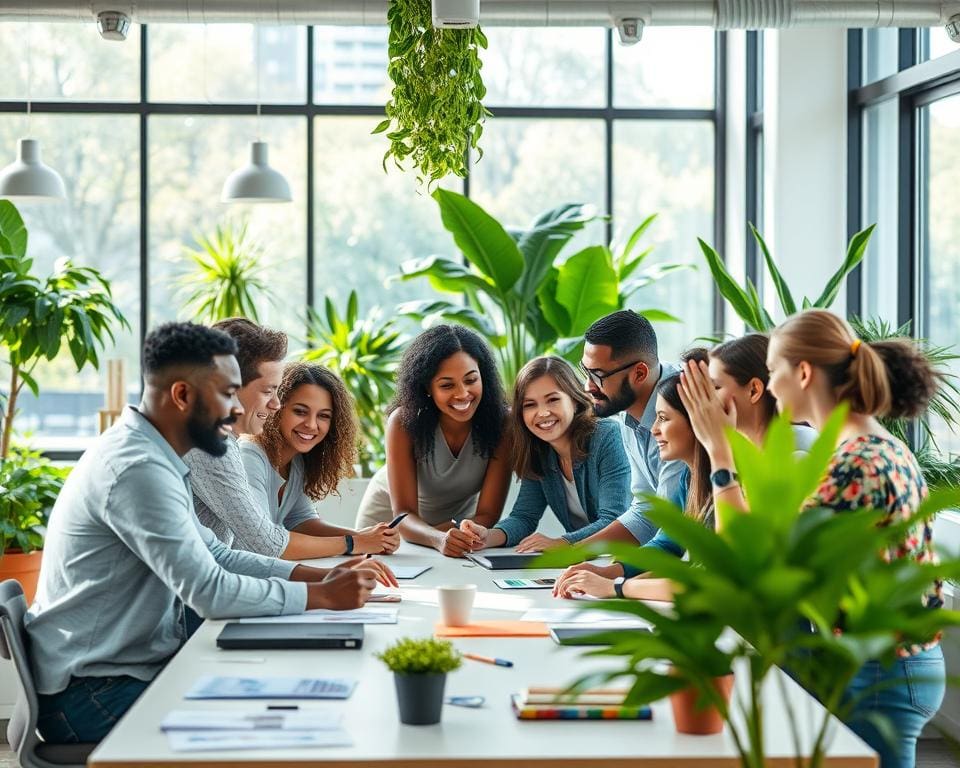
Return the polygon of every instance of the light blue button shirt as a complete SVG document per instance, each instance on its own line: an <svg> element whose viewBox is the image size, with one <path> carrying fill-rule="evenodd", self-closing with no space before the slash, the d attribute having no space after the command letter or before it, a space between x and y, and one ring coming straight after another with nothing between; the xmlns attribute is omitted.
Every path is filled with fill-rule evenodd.
<svg viewBox="0 0 960 768"><path fill-rule="evenodd" d="M640 544L645 544L656 534L658 527L648 520L644 514L649 502L642 498L642 494L653 494L681 506L683 497L682 478L684 464L678 460L662 462L657 444L651 433L656 417L656 395L652 392L639 421L627 412L620 413L622 436L631 470L631 490L633 498L631 505L618 519L630 532ZM657 384L670 376L680 373L678 367L668 363L661 363L661 372Z"/></svg>
<svg viewBox="0 0 960 768"><path fill-rule="evenodd" d="M307 584L286 581L296 564L226 548L195 516L187 467L156 428L133 407L127 407L118 423L94 441L70 474L50 515L36 599L25 617L37 690L44 695L64 691L72 677L101 677L123 675L150 681L184 641L175 602L177 598L207 619L301 613L306 608Z"/></svg>

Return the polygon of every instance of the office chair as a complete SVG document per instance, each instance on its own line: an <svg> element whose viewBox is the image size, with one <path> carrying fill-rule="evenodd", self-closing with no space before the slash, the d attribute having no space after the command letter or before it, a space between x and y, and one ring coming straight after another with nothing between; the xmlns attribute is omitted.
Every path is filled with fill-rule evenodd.
<svg viewBox="0 0 960 768"><path fill-rule="evenodd" d="M60 745L43 743L36 731L39 706L28 655L28 640L23 621L27 608L21 585L18 581L11 579L0 583L0 657L13 660L18 682L17 699L7 731L8 742L16 753L22 768L83 768L89 755L97 745L93 743L84 743Z"/></svg>

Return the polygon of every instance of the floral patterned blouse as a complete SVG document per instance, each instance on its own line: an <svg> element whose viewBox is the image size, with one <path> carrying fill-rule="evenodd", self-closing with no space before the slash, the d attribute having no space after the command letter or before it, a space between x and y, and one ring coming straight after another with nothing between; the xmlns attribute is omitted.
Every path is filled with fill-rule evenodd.
<svg viewBox="0 0 960 768"><path fill-rule="evenodd" d="M915 457L900 441L876 435L863 435L842 442L834 453L825 478L808 503L808 507L827 507L841 512L866 508L887 510L886 522L909 519L927 496L928 489ZM921 563L935 562L932 540L932 525L928 522L918 521L905 540L885 553L885 560L912 557ZM924 604L932 608L943 606L942 583L936 582L933 591L923 597ZM923 646L905 646L899 650L901 655L908 656L938 645L936 640Z"/></svg>

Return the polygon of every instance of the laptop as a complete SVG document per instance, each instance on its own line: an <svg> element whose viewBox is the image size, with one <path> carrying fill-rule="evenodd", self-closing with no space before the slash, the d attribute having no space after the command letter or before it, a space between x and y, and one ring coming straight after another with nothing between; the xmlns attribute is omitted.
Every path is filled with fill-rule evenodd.
<svg viewBox="0 0 960 768"><path fill-rule="evenodd" d="M216 642L218 648L229 650L273 649L358 649L362 647L364 635L364 625L351 623L337 624L297 623L280 622L276 623L246 623L232 622L225 625Z"/></svg>
<svg viewBox="0 0 960 768"><path fill-rule="evenodd" d="M521 569L535 567L532 562L541 557L543 553L505 553L501 554L493 553L480 555L471 553L466 555L468 559L485 568L492 570L498 570Z"/></svg>

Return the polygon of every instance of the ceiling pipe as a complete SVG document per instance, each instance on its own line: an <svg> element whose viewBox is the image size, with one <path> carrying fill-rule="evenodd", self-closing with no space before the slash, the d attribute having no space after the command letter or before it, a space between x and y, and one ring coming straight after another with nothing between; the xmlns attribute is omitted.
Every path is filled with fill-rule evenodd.
<svg viewBox="0 0 960 768"><path fill-rule="evenodd" d="M850 27L924 27L946 25L960 10L960 2L932 2L925 0L660 0L656 2L619 2L608 0L481 0L481 22L486 26L615 26L623 18L641 19L646 26L695 26L728 29L783 28L813 26ZM0 21L17 20L91 22L102 12L120 12L136 23L256 23L266 25L386 25L387 0L139 0L135 2L107 0L52 0L40 4L34 0L0 0Z"/></svg>

